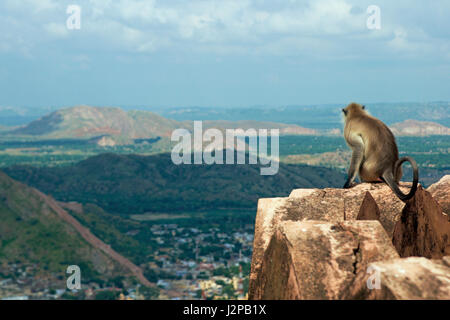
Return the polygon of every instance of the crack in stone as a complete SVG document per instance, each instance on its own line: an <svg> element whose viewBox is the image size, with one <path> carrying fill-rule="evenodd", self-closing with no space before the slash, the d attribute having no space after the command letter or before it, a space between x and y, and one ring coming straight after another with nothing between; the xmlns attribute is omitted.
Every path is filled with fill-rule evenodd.
<svg viewBox="0 0 450 320"><path fill-rule="evenodd" d="M358 240L358 245L356 249L353 249L353 253L355 257L355 260L352 265L353 265L353 274L355 274L356 276L357 271L358 257L358 256L361 252L360 243Z"/></svg>

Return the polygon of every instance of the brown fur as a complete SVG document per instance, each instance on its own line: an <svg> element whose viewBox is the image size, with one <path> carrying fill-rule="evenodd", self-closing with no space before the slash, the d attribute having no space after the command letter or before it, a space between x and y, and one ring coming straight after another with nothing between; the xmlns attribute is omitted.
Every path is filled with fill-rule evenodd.
<svg viewBox="0 0 450 320"><path fill-rule="evenodd" d="M345 117L345 121L344 136L347 143L353 151L351 163L348 174L348 179L343 188L349 188L358 174L363 182L374 182L385 181L397 195L401 199L405 201L413 196L417 188L418 172L417 167L413 159L407 157L400 159L394 135L390 130L383 122L367 113L364 106L356 103L351 103L343 110ZM402 176L401 162L410 161L413 167L415 177L411 191L408 195L404 195L397 186Z"/></svg>

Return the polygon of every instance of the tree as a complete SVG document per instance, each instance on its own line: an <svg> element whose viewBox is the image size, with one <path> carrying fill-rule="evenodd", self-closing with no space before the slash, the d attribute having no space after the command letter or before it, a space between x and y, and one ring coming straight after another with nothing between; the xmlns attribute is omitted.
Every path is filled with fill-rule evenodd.
<svg viewBox="0 0 450 320"><path fill-rule="evenodd" d="M234 298L236 296L234 288L232 284L226 284L228 285L223 286L222 291L223 294L227 294L228 296L228 298Z"/></svg>
<svg viewBox="0 0 450 320"><path fill-rule="evenodd" d="M105 290L103 291L97 292L95 296L95 300L115 300L119 297L120 293L119 291Z"/></svg>
<svg viewBox="0 0 450 320"><path fill-rule="evenodd" d="M160 292L159 288L153 287L141 286L138 291L139 293L139 294L143 295L146 300L150 300L155 299L159 296L159 292Z"/></svg>

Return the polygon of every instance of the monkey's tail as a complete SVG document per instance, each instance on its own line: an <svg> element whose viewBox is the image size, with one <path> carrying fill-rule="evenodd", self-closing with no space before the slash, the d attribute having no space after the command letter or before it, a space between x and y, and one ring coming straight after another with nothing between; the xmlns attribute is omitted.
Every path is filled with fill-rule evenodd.
<svg viewBox="0 0 450 320"><path fill-rule="evenodd" d="M403 157L396 161L396 162L394 166L394 177L397 172L398 168L405 162L409 162L411 165L413 169L413 183L409 193L405 195L400 189L398 185L395 181L392 181L392 183L387 183L399 198L401 200L404 202L412 198L415 194L417 190L419 173L418 171L418 167L414 159L410 157Z"/></svg>

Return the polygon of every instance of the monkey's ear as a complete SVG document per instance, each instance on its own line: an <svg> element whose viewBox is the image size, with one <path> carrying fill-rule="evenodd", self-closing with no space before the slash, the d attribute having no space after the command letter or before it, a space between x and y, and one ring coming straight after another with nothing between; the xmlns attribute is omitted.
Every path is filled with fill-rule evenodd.
<svg viewBox="0 0 450 320"><path fill-rule="evenodd" d="M343 115L347 115L347 110L343 109L342 108L342 112L345 114Z"/></svg>
<svg viewBox="0 0 450 320"><path fill-rule="evenodd" d="M364 105L362 105L362 109L365 110L366 106Z"/></svg>

